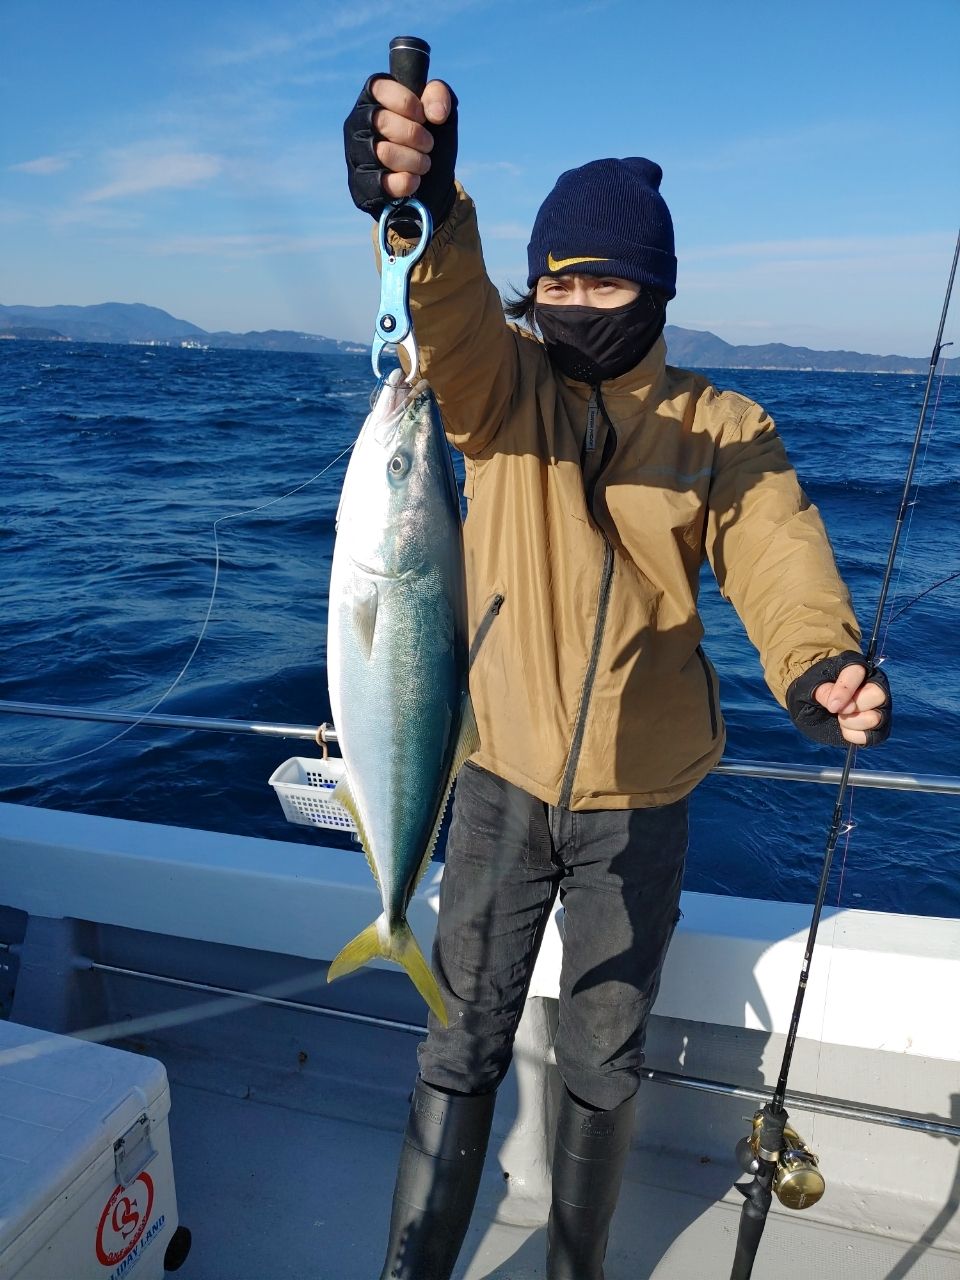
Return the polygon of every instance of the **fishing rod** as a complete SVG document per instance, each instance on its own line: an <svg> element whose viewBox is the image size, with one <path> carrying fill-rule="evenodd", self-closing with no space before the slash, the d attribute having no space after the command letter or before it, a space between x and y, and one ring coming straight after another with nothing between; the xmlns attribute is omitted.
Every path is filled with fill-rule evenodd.
<svg viewBox="0 0 960 1280"><path fill-rule="evenodd" d="M790 1124L784 1103L810 969L835 849L841 831L843 807L857 747L851 743L847 748L824 853L824 858L779 1077L772 1099L754 1114L751 1132L737 1144L737 1157L745 1173L754 1174L749 1184L735 1184L744 1197L731 1280L749 1280L774 1193L787 1208L803 1209L819 1201L826 1187L817 1159ZM932 353L918 421L880 591L879 600L864 664L868 681L876 669L876 656L886 602L911 492L932 384L942 350L951 344L942 341L960 253L960 238L958 234L937 334Z"/></svg>

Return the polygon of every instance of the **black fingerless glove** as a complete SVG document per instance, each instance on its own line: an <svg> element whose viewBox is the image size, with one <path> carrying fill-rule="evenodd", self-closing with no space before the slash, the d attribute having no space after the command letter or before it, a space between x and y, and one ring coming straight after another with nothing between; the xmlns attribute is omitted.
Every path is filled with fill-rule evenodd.
<svg viewBox="0 0 960 1280"><path fill-rule="evenodd" d="M786 696L788 710L795 726L807 737L820 744L845 747L849 745L842 735L837 716L818 703L814 697L815 690L822 684L835 682L843 668L854 665L866 666L866 659L861 653L848 651L840 655L823 660L815 664L790 684ZM881 719L876 729L865 730L866 746L879 745L889 737L892 718L892 698L888 681L883 670L874 665L868 668L865 682L876 684L884 691L887 700L885 705L877 709Z"/></svg>
<svg viewBox="0 0 960 1280"><path fill-rule="evenodd" d="M354 107L344 122L344 141L350 196L358 208L378 220L390 199L383 189L381 180L387 171L377 158L375 148L380 138L373 126L374 115L380 108L370 90L372 82L381 76L375 75L368 79ZM435 230L449 214L455 199L454 175L458 145L458 99L451 89L452 110L446 121L438 125L427 123L426 127L434 138L434 147L430 154L431 168L421 179L414 197L430 210ZM391 225L402 235L414 239L419 233L419 227L413 219L399 219Z"/></svg>

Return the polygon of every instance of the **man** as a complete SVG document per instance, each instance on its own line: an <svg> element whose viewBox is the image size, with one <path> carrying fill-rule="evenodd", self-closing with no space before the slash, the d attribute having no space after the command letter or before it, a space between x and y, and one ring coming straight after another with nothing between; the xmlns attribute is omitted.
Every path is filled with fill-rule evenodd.
<svg viewBox="0 0 960 1280"><path fill-rule="evenodd" d="M686 844L688 794L720 758L725 744L715 674L702 649L696 601L700 565L706 557L757 646L769 686L802 730L821 742L879 743L889 733L889 693L882 673L865 671L856 620L820 520L800 489L771 420L756 404L666 364L661 333L676 277L672 221L659 190L661 170L647 159L601 160L563 174L537 215L528 251L528 293L507 309L540 329L510 326L484 267L472 200L454 182L458 102L445 83L432 81L419 98L388 77L372 77L344 126L348 171L354 203L377 217L388 199L417 194L435 217L434 239L412 277L411 303L423 372L438 398L451 442L464 452L469 516L465 528L472 648L471 688L482 744L457 781L433 964L450 1019L446 1029L431 1017L399 1170L383 1279L446 1280L452 1273L475 1201L498 1085L504 1076L543 928L558 892L565 908L557 1062L565 1086L558 1126L548 1238L548 1280L598 1280L630 1138L646 1026L677 915ZM399 231L414 234L400 210Z"/></svg>

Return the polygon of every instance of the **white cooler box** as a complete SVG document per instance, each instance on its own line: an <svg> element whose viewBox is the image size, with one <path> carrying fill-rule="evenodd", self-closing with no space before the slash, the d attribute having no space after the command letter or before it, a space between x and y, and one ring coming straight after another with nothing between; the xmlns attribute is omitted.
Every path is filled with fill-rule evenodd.
<svg viewBox="0 0 960 1280"><path fill-rule="evenodd" d="M157 1060L0 1020L0 1280L118 1280L134 1275L137 1280L156 1280L164 1275L164 1256L178 1225L168 1123L170 1099L165 1069Z"/></svg>

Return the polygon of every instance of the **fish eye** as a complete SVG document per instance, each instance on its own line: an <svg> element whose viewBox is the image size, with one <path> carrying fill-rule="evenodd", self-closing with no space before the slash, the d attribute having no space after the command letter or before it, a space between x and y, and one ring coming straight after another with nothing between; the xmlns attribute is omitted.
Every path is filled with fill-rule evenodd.
<svg viewBox="0 0 960 1280"><path fill-rule="evenodd" d="M398 480L404 478L410 470L410 459L404 452L397 452L390 460L388 467L389 477L394 480Z"/></svg>

